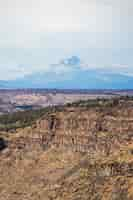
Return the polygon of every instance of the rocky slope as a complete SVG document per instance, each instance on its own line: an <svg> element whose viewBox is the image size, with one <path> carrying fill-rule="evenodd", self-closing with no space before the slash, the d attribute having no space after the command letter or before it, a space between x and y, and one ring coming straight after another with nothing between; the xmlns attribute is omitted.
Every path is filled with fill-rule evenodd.
<svg viewBox="0 0 133 200"><path fill-rule="evenodd" d="M1 150L0 153L0 188L1 200L46 200L79 200L133 200L133 105L131 101L114 106L106 107L96 107L92 108L80 107L65 107L64 110L51 112L40 118L33 126L22 129L18 129L16 133L0 133L0 139Z"/></svg>

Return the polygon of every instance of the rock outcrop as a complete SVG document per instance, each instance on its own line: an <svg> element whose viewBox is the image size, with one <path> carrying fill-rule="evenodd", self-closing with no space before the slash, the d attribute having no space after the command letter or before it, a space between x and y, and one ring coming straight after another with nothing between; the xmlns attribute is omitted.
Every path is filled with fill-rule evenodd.
<svg viewBox="0 0 133 200"><path fill-rule="evenodd" d="M86 110L82 109L76 109L70 109L60 112L53 113L42 119L37 122L37 126L35 131L39 136L45 149L49 146L53 145L57 147L60 147L82 152L97 152L109 154L113 150L119 148L121 144L125 144L129 142L133 139L133 110L129 109L125 110L124 108L120 110L117 108L109 112L98 109L90 109Z"/></svg>
<svg viewBox="0 0 133 200"><path fill-rule="evenodd" d="M69 107L65 107L64 110L51 112L46 114L31 127L20 129L15 133L3 133L0 145L5 141L8 141L8 145L5 151L0 151L0 186L1 200L15 200L19 199L28 200L69 200L79 200L132 200L133 198L133 108L127 105L126 107L122 106L123 107L118 106L106 108L85 108L79 107L75 108Z"/></svg>

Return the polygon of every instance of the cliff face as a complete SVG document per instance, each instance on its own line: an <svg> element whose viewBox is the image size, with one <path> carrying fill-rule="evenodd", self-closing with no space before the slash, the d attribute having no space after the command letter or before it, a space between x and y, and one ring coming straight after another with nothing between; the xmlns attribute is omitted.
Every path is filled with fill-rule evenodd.
<svg viewBox="0 0 133 200"><path fill-rule="evenodd" d="M126 145L132 143L133 137L133 109L129 108L121 108L117 108L105 109L95 109L71 108L66 108L64 111L51 113L37 121L35 125L31 128L20 130L21 134L16 135L15 139L10 141L9 145L12 149L16 148L21 149L26 149L30 151L34 150L38 151L42 150L46 150L51 147L69 150L75 152L89 153L90 155L95 154L103 155L107 156L115 152L115 150L119 150L122 145Z"/></svg>
<svg viewBox="0 0 133 200"><path fill-rule="evenodd" d="M133 136L133 110L129 109L120 109L104 110L88 109L90 110L76 109L72 110L69 109L62 112L53 113L42 120L38 120L36 131L41 139L44 149L51 145L68 149L81 152L98 152L108 154L115 149L119 149L120 145L125 144L131 140Z"/></svg>
<svg viewBox="0 0 133 200"><path fill-rule="evenodd" d="M101 108L72 108L65 107L63 111L57 111L49 113L37 121L34 126L18 130L17 134L0 134L0 137L7 141L7 145L0 153L0 186L1 200L18 200L16 199L37 200L79 200L132 200L133 198L133 115L133 107L115 106L117 107Z"/></svg>

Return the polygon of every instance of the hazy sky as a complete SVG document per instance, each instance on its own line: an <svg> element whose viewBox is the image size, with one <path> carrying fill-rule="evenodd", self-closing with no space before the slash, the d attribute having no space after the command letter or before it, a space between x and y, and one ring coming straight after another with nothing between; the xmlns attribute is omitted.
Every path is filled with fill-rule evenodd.
<svg viewBox="0 0 133 200"><path fill-rule="evenodd" d="M86 69L101 68L101 70L104 68L110 70L110 72L117 72L133 76L133 61L132 57L133 53L133 38L132 36L133 28L132 24L133 20L133 0L0 0L0 80L6 80L15 79L29 74L33 74L42 71L47 72L54 71L57 73L64 73L68 70L68 65L52 65L55 64L59 64L61 60L73 56L78 56L81 60L81 65L80 63L81 70ZM69 69L70 69L74 66L70 66Z"/></svg>

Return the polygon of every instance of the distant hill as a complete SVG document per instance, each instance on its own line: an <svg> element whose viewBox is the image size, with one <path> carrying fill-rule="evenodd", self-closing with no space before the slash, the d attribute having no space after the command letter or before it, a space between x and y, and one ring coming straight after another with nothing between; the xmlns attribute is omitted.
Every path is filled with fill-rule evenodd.
<svg viewBox="0 0 133 200"><path fill-rule="evenodd" d="M0 80L0 88L5 88L10 87L10 82L6 81Z"/></svg>
<svg viewBox="0 0 133 200"><path fill-rule="evenodd" d="M8 81L0 81L0 87L3 88L52 88L61 89L59 88L66 89L128 89L133 89L133 78L129 76L123 74L115 73L110 73L106 71L98 70L90 70L84 71L86 70L80 70L77 68L76 70L71 72L71 74L67 74L66 77L62 78L63 74L56 74L53 72L42 72L29 75L24 77L24 78Z"/></svg>

